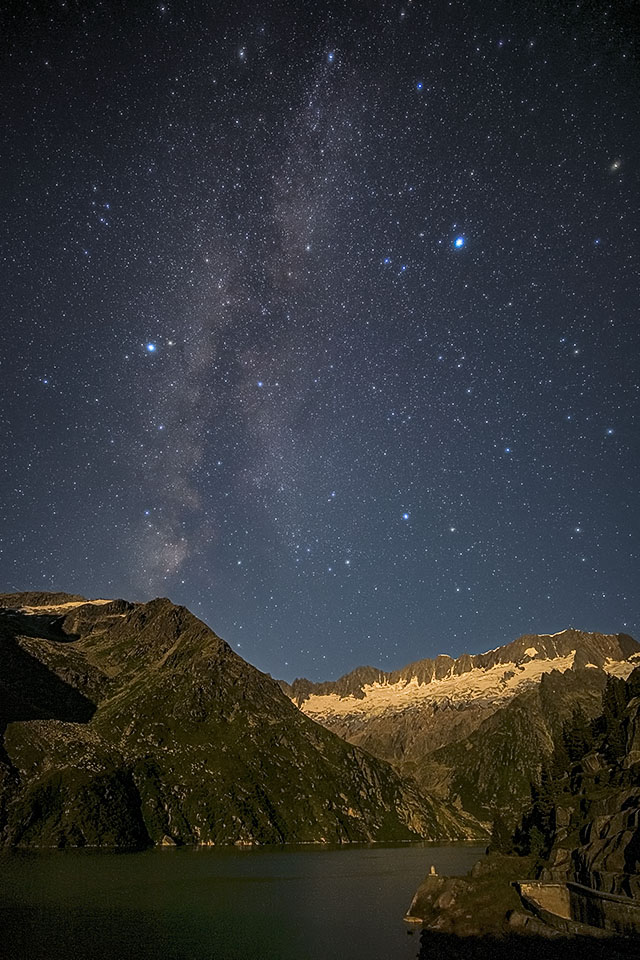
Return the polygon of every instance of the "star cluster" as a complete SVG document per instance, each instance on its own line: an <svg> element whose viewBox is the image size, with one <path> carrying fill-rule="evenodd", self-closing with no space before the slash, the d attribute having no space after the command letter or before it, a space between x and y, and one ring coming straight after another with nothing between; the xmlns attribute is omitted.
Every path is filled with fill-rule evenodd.
<svg viewBox="0 0 640 960"><path fill-rule="evenodd" d="M638 609L639 177L640 136L638 36L627 4L425 2L337 3L60 3L6 5L0 15L4 111L2 414L0 541L2 589L65 589L93 596L170 597L203 617L247 659L278 676L327 678L366 662L392 669L419 657L486 650L525 632L552 632L567 627L640 633Z"/></svg>

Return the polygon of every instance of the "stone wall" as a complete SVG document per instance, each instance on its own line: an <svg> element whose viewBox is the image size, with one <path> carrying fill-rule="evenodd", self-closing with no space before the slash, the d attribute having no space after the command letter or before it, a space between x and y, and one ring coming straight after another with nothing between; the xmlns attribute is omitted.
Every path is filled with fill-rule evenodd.
<svg viewBox="0 0 640 960"><path fill-rule="evenodd" d="M569 892L571 915L575 920L625 936L640 936L640 902L630 898L598 891L580 884L569 882L567 886Z"/></svg>

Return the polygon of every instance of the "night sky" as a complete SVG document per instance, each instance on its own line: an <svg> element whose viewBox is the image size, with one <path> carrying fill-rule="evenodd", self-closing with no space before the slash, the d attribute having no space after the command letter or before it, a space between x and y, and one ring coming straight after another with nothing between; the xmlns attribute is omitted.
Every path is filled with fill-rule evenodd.
<svg viewBox="0 0 640 960"><path fill-rule="evenodd" d="M25 2L0 4L2 297L1 307L0 590L61 589L93 597L170 598L193 609L249 661L279 677L332 678L364 662L390 669L436 653L481 652L528 632L555 632L567 627L640 635L638 548L639 527L640 29L632 2L282 2Z"/></svg>

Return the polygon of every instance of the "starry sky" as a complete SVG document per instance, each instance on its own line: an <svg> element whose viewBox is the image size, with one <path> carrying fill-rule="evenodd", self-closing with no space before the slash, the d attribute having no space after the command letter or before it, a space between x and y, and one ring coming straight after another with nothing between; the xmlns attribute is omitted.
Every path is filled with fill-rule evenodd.
<svg viewBox="0 0 640 960"><path fill-rule="evenodd" d="M430 0L347 2L21 2L0 6L0 61L2 100L0 422L0 589L50 589L144 600L160 595L188 605L249 661L279 677L334 678L364 662L390 670L427 655L481 652L528 632L555 632L568 626L639 635L639 365L640 31L635 3Z"/></svg>

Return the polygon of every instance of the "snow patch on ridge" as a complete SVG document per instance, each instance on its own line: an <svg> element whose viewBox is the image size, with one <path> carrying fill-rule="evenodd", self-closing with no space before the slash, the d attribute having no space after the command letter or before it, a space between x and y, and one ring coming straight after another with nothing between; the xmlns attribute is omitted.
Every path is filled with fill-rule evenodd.
<svg viewBox="0 0 640 960"><path fill-rule="evenodd" d="M635 667L640 665L640 654L637 653L630 656L627 660L621 661L614 661L608 658L602 668L609 674L626 680Z"/></svg>
<svg viewBox="0 0 640 960"><path fill-rule="evenodd" d="M534 647L528 647L524 652L524 656L534 657L538 654L538 650Z"/></svg>
<svg viewBox="0 0 640 960"><path fill-rule="evenodd" d="M399 681L392 684L378 681L363 686L363 699L350 696L344 698L332 693L324 695L312 694L302 705L303 712L315 719L354 715L369 716L381 715L389 711L394 713L423 704L447 701L462 702L506 702L525 688L539 682L543 674L556 670L563 672L573 667L576 651L572 650L567 656L550 659L533 659L524 663L508 662L485 668L476 668L456 676L451 673L443 679L435 679L427 684L420 684L416 675L407 681Z"/></svg>
<svg viewBox="0 0 640 960"><path fill-rule="evenodd" d="M86 605L103 605L113 602L109 599L96 599L92 600L71 601L61 604L53 605L25 606L19 607L20 611L28 614L39 613L45 613L72 610L70 609Z"/></svg>

